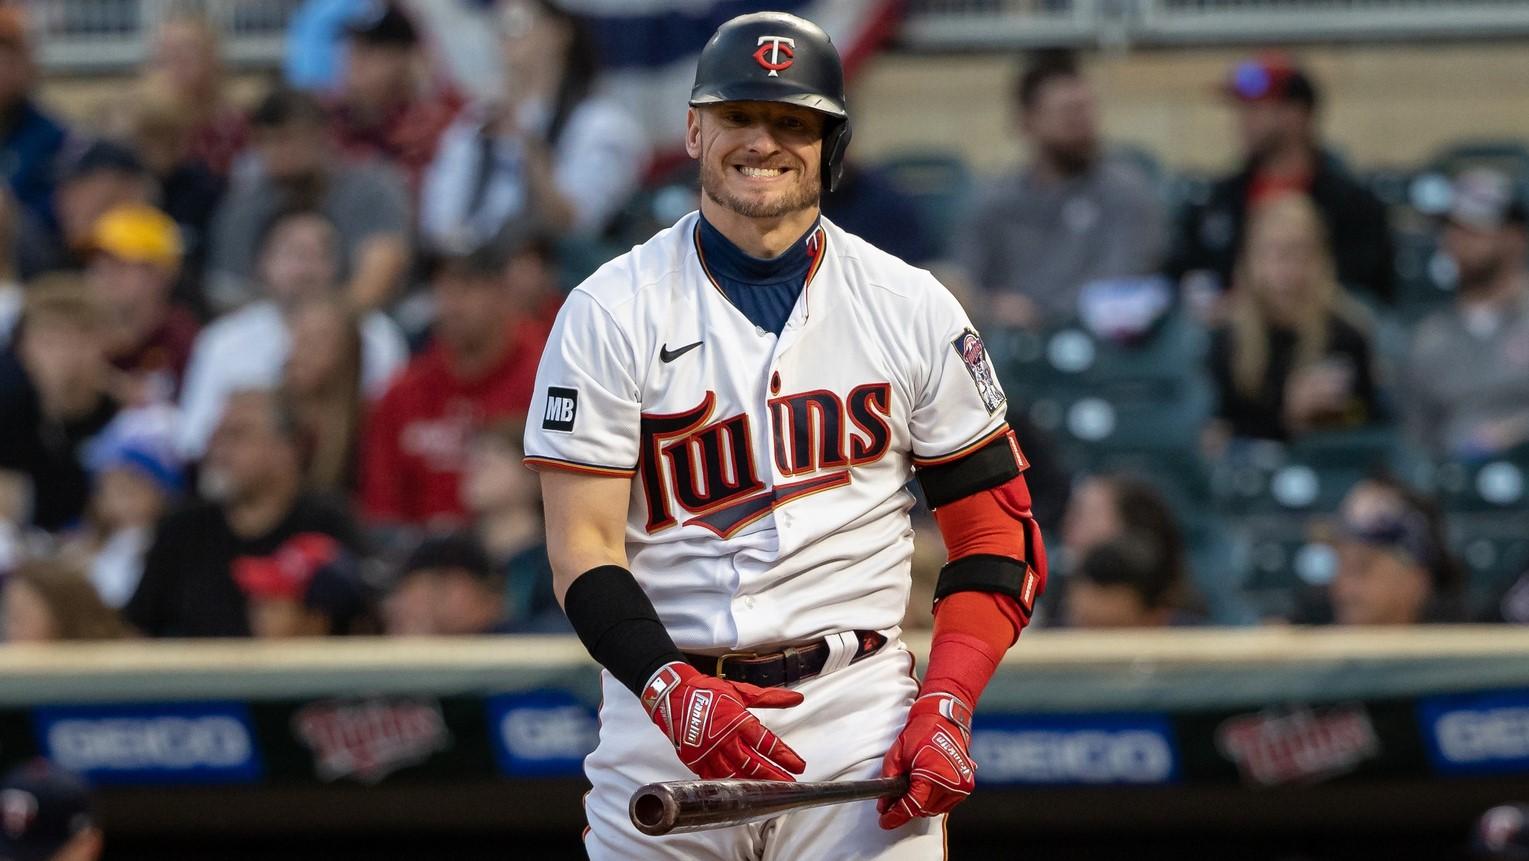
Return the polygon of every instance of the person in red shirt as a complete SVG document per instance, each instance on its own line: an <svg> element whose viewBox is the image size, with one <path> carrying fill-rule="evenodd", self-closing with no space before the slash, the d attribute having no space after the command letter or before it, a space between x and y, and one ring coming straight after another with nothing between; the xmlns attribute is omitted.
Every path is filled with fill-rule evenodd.
<svg viewBox="0 0 1529 861"><path fill-rule="evenodd" d="M448 250L437 253L431 263L430 286L436 306L432 345L409 364L376 405L368 425L362 456L361 504L365 515L372 521L435 527L459 524L467 517L458 488L470 440L475 431L502 418L523 419L528 408L538 362L558 306L556 258L550 240L528 225L513 224L493 240L471 251Z"/></svg>

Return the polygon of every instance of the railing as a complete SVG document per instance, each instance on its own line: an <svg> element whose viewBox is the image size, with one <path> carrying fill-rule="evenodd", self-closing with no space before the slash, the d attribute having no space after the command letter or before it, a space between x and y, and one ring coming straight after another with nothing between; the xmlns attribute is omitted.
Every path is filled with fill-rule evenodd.
<svg viewBox="0 0 1529 861"><path fill-rule="evenodd" d="M303 0L23 0L40 63L49 71L76 72L111 71L135 66L147 55L156 26L167 17L184 10L205 15L222 34L225 61L234 66L274 65L280 61L287 22Z"/></svg>
<svg viewBox="0 0 1529 861"><path fill-rule="evenodd" d="M913 0L903 36L909 46L928 50L987 49L1060 45L1260 43L1323 40L1418 40L1529 35L1529 3L1524 0Z"/></svg>

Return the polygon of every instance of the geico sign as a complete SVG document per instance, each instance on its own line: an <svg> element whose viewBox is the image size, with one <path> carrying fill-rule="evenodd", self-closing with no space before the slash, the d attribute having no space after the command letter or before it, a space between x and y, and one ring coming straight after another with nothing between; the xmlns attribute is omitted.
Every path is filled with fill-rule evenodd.
<svg viewBox="0 0 1529 861"><path fill-rule="evenodd" d="M1157 783L1169 780L1173 773L1173 753L1166 739L1161 734L1148 730L1008 731L987 730L974 733L971 753L978 764L978 779L990 782L1063 783Z"/></svg>
<svg viewBox="0 0 1529 861"><path fill-rule="evenodd" d="M143 769L147 768L184 769L202 767L233 767L245 764L252 754L252 742L244 725L234 718L225 716L184 717L167 716L151 718L66 719L56 722L48 729L47 740L53 758L63 767L74 771Z"/></svg>
<svg viewBox="0 0 1529 861"><path fill-rule="evenodd" d="M522 708L509 711L501 721L501 732L506 747L514 756L532 759L581 758L592 751L598 742L598 728L592 716L583 707L571 705L557 708Z"/></svg>
<svg viewBox="0 0 1529 861"><path fill-rule="evenodd" d="M1517 759L1529 757L1529 707L1506 707L1486 710L1467 710L1448 712L1439 718L1435 727L1439 748L1444 757L1453 762L1475 762L1500 759Z"/></svg>

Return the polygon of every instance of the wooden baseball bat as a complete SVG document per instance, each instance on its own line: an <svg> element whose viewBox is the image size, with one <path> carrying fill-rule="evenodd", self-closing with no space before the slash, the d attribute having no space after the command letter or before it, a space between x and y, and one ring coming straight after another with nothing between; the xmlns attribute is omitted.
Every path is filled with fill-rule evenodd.
<svg viewBox="0 0 1529 861"><path fill-rule="evenodd" d="M635 827L645 835L654 836L733 826L761 819L790 810L905 794L909 780L904 776L853 781L796 782L734 779L673 781L647 784L634 793L629 804L629 815Z"/></svg>

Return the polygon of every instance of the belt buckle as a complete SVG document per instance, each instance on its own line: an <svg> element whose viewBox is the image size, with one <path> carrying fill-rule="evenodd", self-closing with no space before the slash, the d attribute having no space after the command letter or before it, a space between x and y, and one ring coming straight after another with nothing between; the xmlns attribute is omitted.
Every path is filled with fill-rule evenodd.
<svg viewBox="0 0 1529 861"><path fill-rule="evenodd" d="M725 660L735 657L742 658L754 658L758 657L758 652L726 652L716 657L715 676L719 679L725 680L726 678L723 666Z"/></svg>

